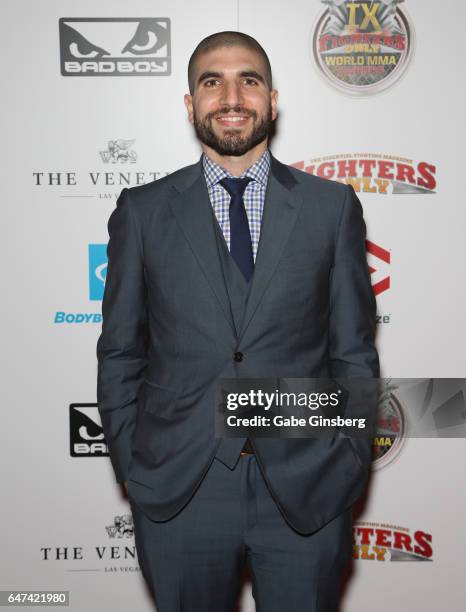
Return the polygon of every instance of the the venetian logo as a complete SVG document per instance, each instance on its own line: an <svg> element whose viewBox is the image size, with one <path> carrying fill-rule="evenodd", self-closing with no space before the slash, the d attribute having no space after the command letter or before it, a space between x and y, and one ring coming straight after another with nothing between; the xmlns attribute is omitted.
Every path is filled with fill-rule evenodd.
<svg viewBox="0 0 466 612"><path fill-rule="evenodd" d="M327 82L342 92L352 95L368 95L377 93L389 87L399 79L406 69L412 56L414 43L414 31L406 12L398 5L405 0L363 0L356 2L345 0L321 0L327 7L319 17L313 30L312 41L312 53L315 63Z"/></svg>
<svg viewBox="0 0 466 612"><path fill-rule="evenodd" d="M114 517L114 524L105 527L107 534L110 538L132 538L134 535L133 519L131 514L125 515L119 515Z"/></svg>
<svg viewBox="0 0 466 612"><path fill-rule="evenodd" d="M137 160L137 153L131 148L135 141L135 140L116 139L108 141L107 146L107 150L103 150L99 152L101 158L104 163L114 163L112 164L120 163L124 164L129 163L135 163Z"/></svg>

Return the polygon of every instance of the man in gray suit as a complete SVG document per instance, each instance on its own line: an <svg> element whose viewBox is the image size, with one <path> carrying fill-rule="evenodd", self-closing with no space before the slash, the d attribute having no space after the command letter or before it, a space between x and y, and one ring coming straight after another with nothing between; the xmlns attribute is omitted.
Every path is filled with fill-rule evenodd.
<svg viewBox="0 0 466 612"><path fill-rule="evenodd" d="M227 612L235 609L243 564L249 565L256 608L263 612L328 612L335 609L340 578L351 553L351 506L364 490L370 462L370 441L337 435L330 438L215 438L215 383L221 378L378 377L378 356L374 347L375 303L365 256L365 226L359 201L351 187L314 177L278 162L268 151L268 137L278 109L268 57L255 39L237 32L221 32L202 40L191 57L188 69L190 93L184 100L204 153L199 162L152 183L123 190L109 221L108 268L103 306L103 330L98 342L98 406L117 482L126 483L134 520L137 555L159 612Z"/></svg>

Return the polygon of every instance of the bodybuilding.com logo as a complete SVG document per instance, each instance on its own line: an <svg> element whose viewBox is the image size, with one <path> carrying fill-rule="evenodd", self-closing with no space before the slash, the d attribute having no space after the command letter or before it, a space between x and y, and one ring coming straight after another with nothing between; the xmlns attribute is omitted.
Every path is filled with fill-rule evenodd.
<svg viewBox="0 0 466 612"><path fill-rule="evenodd" d="M106 252L107 248L107 244L89 244L89 296L90 301L102 301L103 297L108 262Z"/></svg>
<svg viewBox="0 0 466 612"><path fill-rule="evenodd" d="M62 76L150 76L167 75L171 74L170 20L166 18L60 18L59 23L61 70Z"/></svg>
<svg viewBox="0 0 466 612"><path fill-rule="evenodd" d="M89 301L102 301L103 299L107 269L108 264L107 255L107 244L88 244L88 275L89 297ZM54 324L86 324L90 323L97 324L102 324L102 316L100 312L70 312L62 309L56 311L54 315Z"/></svg>

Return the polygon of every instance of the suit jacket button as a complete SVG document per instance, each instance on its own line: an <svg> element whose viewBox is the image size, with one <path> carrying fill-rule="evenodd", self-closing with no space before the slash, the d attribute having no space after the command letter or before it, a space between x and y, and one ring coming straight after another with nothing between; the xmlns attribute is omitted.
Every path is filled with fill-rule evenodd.
<svg viewBox="0 0 466 612"><path fill-rule="evenodd" d="M241 352L235 352L234 355L234 361L239 362L241 362L243 359L243 353Z"/></svg>

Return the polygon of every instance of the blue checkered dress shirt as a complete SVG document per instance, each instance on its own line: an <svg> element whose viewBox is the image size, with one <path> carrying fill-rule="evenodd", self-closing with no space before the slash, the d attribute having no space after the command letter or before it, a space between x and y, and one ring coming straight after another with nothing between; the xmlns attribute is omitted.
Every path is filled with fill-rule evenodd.
<svg viewBox="0 0 466 612"><path fill-rule="evenodd" d="M254 262L255 262L259 242L264 203L266 190L270 167L270 154L267 149L257 162L256 162L240 176L253 178L246 187L243 198L247 215L251 237ZM223 234L229 250L230 250L230 226L229 213L230 195L223 186L218 182L226 177L233 177L229 172L210 159L207 155L203 154L202 159L204 172L211 204Z"/></svg>

